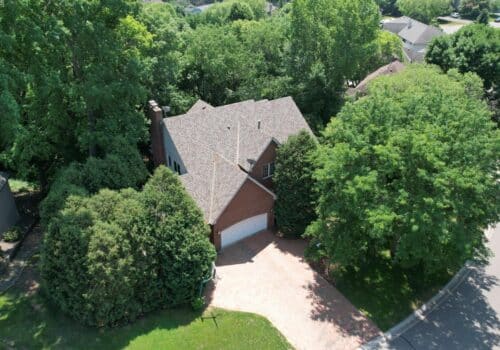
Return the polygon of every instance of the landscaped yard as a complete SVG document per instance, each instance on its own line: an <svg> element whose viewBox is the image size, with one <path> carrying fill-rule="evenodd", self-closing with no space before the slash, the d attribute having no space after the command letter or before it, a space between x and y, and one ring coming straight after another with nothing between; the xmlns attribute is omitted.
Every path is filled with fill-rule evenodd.
<svg viewBox="0 0 500 350"><path fill-rule="evenodd" d="M130 325L121 328L102 330L87 328L68 318L48 302L38 293L31 295L24 295L17 289L0 296L0 348L35 349L120 349L124 348L131 349L287 349L292 348L280 333L264 318L255 314L236 312L219 309L209 309L202 314L188 310L162 311L141 319Z"/></svg>
<svg viewBox="0 0 500 350"><path fill-rule="evenodd" d="M363 313L374 321L381 330L386 331L404 319L434 295L451 279L452 275L442 276L431 281L418 280L419 273L411 274L392 266L388 258L387 259L358 268L356 272L349 272L335 278L335 286Z"/></svg>

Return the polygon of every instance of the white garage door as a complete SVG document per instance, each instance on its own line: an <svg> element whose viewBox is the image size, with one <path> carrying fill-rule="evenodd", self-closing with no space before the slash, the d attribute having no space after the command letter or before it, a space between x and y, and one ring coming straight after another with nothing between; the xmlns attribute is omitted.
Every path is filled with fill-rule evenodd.
<svg viewBox="0 0 500 350"><path fill-rule="evenodd" d="M223 248L245 238L254 234L267 228L267 214L262 214L241 221L233 225L226 229L221 232L221 247Z"/></svg>

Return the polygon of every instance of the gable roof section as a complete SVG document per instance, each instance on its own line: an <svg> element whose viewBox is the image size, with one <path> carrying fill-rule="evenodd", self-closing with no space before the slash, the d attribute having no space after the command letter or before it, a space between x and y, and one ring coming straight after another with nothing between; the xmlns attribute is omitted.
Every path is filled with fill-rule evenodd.
<svg viewBox="0 0 500 350"><path fill-rule="evenodd" d="M403 63L398 60L396 60L386 65L381 67L367 76L354 88L348 89L347 94L349 95L353 95L357 93L361 93L362 94L366 92L369 83L373 80L381 76L394 74L404 70L405 66Z"/></svg>
<svg viewBox="0 0 500 350"><path fill-rule="evenodd" d="M435 37L443 35L443 32L439 28L429 25L423 23L408 17L404 16L403 17L397 18L383 22L383 28L396 34L405 40L415 45L425 45L429 43Z"/></svg>
<svg viewBox="0 0 500 350"><path fill-rule="evenodd" d="M202 111L208 109L213 109L214 107L204 101L200 99L189 109L190 110L186 113L192 113Z"/></svg>
<svg viewBox="0 0 500 350"><path fill-rule="evenodd" d="M200 100L185 114L164 119L163 124L175 147L186 170L181 176L181 181L203 211L207 221L211 224L215 222L246 180L251 178L248 173L271 142L284 143L288 137L304 129L312 133L294 101L289 97L271 101L264 100L257 102L250 100L218 107L213 107ZM271 191L263 189L273 196Z"/></svg>

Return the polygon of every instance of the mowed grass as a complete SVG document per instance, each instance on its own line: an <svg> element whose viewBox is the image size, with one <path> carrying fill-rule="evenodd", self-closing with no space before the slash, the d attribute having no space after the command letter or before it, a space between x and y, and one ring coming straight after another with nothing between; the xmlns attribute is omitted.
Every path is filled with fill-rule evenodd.
<svg viewBox="0 0 500 350"><path fill-rule="evenodd" d="M43 296L38 293L29 296L14 290L0 296L0 348L37 349L166 349L290 349L291 347L284 337L272 325L268 320L258 315L212 308L202 313L193 311L189 309L164 311L155 313L124 327L111 329L96 329L84 327L63 314Z"/></svg>
<svg viewBox="0 0 500 350"><path fill-rule="evenodd" d="M374 321L381 330L386 331L403 320L437 293L451 278L453 274L447 274L428 280L423 279L419 270L410 272L393 266L388 258L380 260L341 274L333 276L336 286L361 312Z"/></svg>

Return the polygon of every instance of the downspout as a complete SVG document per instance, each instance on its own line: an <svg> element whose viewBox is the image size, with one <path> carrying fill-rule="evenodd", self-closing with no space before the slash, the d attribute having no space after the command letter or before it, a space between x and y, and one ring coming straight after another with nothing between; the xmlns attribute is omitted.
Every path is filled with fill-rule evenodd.
<svg viewBox="0 0 500 350"><path fill-rule="evenodd" d="M205 285L209 282L215 278L216 274L216 268L214 262L212 262L211 265L211 270L209 275L204 279L200 282L199 295L199 297L202 297L203 290Z"/></svg>

